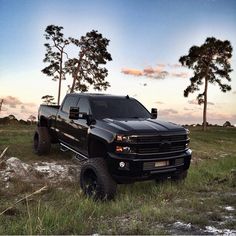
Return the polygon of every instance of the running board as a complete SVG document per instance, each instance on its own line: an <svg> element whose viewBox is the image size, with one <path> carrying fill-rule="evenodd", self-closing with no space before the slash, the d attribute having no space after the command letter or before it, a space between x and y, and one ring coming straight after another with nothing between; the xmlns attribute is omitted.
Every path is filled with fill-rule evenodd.
<svg viewBox="0 0 236 236"><path fill-rule="evenodd" d="M84 155L74 150L66 145L62 143L60 143L61 147L60 150L64 152L68 151L72 151L75 155L75 158L79 160L80 161L88 160L88 158Z"/></svg>
<svg viewBox="0 0 236 236"><path fill-rule="evenodd" d="M60 151L65 152L69 151L69 149L65 147L60 144Z"/></svg>

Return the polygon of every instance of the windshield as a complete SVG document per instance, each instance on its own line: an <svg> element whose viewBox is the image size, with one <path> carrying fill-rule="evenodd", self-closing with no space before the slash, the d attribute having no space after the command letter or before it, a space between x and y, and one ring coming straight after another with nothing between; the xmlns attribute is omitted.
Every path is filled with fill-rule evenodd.
<svg viewBox="0 0 236 236"><path fill-rule="evenodd" d="M95 119L112 118L126 118L124 119L131 118L151 118L151 117L150 113L146 110L146 108L137 101L135 99L129 98L123 97L125 98L114 98L104 97L102 98L92 98L91 101L91 105L92 113Z"/></svg>

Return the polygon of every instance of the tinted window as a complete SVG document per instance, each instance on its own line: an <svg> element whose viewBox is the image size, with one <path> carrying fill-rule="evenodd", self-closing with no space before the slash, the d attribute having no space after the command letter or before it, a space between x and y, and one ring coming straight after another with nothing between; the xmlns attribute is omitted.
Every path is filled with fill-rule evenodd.
<svg viewBox="0 0 236 236"><path fill-rule="evenodd" d="M70 107L76 107L78 102L78 100L79 98L75 96L67 96L63 104L62 111L68 113L69 113Z"/></svg>
<svg viewBox="0 0 236 236"><path fill-rule="evenodd" d="M121 98L93 98L91 101L91 106L92 112L94 116L96 119L111 118L150 118L151 116L144 106L140 104L137 100L133 99Z"/></svg>
<svg viewBox="0 0 236 236"><path fill-rule="evenodd" d="M79 109L80 112L82 113L91 114L90 109L89 103L87 98L82 98L84 97L80 98L78 105Z"/></svg>

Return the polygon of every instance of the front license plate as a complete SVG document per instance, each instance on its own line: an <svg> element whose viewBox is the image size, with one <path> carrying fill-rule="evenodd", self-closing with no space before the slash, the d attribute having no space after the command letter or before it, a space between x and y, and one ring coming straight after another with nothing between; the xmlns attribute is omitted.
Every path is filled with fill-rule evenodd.
<svg viewBox="0 0 236 236"><path fill-rule="evenodd" d="M161 161L155 162L155 167L159 167L168 166L169 165L169 161L168 160L166 161Z"/></svg>

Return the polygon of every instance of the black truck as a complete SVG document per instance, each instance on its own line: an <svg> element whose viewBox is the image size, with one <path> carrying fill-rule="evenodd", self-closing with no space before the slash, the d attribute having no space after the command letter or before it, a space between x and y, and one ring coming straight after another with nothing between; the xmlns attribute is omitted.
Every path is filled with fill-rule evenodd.
<svg viewBox="0 0 236 236"><path fill-rule="evenodd" d="M59 143L63 151L69 150L76 154L76 157L83 160L80 175L80 184L82 189L87 196L91 196L97 199L110 199L114 197L117 184L128 183L136 181L147 180L152 179L158 182L168 178L175 180L181 180L185 178L190 165L191 157L191 151L189 148L189 131L181 126L168 122L157 119L157 109L153 108L151 113L139 102L135 99L128 96L119 96L99 94L79 93L66 94L61 106L41 105L38 114L38 124L33 139L34 143L33 148L35 153L39 155L44 155L50 152L51 144Z"/></svg>

